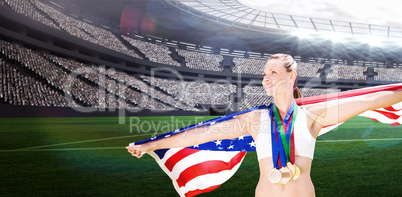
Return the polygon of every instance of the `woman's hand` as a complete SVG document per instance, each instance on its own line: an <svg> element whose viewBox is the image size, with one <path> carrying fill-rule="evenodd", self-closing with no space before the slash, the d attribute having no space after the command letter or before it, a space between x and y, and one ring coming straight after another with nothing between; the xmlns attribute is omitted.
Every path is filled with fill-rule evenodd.
<svg viewBox="0 0 402 197"><path fill-rule="evenodd" d="M141 158L146 152L150 151L150 147L146 144L138 145L134 145L134 143L130 143L126 148L131 155L137 157L137 158Z"/></svg>

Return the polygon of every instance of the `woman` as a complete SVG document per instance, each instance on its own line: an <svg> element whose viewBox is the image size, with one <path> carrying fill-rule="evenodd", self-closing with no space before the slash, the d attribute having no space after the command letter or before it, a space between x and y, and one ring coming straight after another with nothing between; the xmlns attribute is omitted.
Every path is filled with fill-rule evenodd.
<svg viewBox="0 0 402 197"><path fill-rule="evenodd" d="M310 173L316 139L321 129L325 126L343 122L365 111L390 106L402 100L402 90L377 92L360 96L310 105L302 109L296 105L294 99L301 96L300 91L297 87L297 64L290 55L282 54L275 54L269 58L263 73L262 85L269 96L274 96L274 105L269 109L256 110L240 115L235 119L230 120L225 123L230 126L222 127L218 124L206 127L200 127L186 131L182 134L139 145L133 145L126 148L134 156L140 158L144 152L151 151L158 149L189 146L215 140L235 138L249 133L255 141L260 170L260 178L255 191L255 196L315 196L314 187L311 180ZM240 121L243 126L238 129L236 121ZM294 136L286 138L286 133L291 136L293 132Z"/></svg>

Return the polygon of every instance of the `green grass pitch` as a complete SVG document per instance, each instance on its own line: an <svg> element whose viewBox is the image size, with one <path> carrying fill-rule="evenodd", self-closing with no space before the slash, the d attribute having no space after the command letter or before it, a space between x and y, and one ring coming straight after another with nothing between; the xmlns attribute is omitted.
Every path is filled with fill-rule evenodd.
<svg viewBox="0 0 402 197"><path fill-rule="evenodd" d="M0 119L0 161L1 167L0 178L1 182L0 191L0 196L162 196L177 196L170 179L164 173L150 156L146 155L140 160L131 156L125 148L128 143L148 138L154 135L215 117L210 116L204 117L182 116L168 117L127 117L123 119L116 117L94 118L42 118ZM402 192L402 165L401 153L402 149L402 126L392 126L379 123L360 117L354 117L336 130L319 137L317 141L311 175L315 188L317 196L401 196ZM227 182L214 191L200 196L254 196L254 192L259 176L258 164L255 152L249 152L237 173Z"/></svg>

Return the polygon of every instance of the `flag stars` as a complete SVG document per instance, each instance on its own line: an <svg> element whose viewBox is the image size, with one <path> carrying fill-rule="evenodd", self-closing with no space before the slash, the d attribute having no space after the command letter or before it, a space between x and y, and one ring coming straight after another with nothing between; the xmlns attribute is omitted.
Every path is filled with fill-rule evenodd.
<svg viewBox="0 0 402 197"><path fill-rule="evenodd" d="M194 148L199 148L199 144L197 144L192 147Z"/></svg>
<svg viewBox="0 0 402 197"><path fill-rule="evenodd" d="M221 142L223 141L219 140L216 140L215 142L216 146L221 145L222 145Z"/></svg>
<svg viewBox="0 0 402 197"><path fill-rule="evenodd" d="M234 145L230 145L227 149L229 150L234 148Z"/></svg>
<svg viewBox="0 0 402 197"><path fill-rule="evenodd" d="M244 140L244 136L241 136L237 138L240 140Z"/></svg>
<svg viewBox="0 0 402 197"><path fill-rule="evenodd" d="M250 148L252 147L256 147L256 145L254 141L253 140L250 144L249 142Z"/></svg>

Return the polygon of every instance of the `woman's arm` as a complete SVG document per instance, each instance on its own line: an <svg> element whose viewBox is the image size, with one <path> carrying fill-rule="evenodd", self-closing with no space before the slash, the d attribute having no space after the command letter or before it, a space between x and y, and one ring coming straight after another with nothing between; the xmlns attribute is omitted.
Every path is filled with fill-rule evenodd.
<svg viewBox="0 0 402 197"><path fill-rule="evenodd" d="M245 114L240 115L233 119L215 124L210 126L206 126L194 128L172 136L170 137L154 141L139 145L133 145L126 147L131 154L136 157L140 158L144 152L147 152L159 149L181 147L186 147L211 141L216 140L226 139L230 139L238 137L247 134L250 130L250 115L255 112L250 112Z"/></svg>
<svg viewBox="0 0 402 197"><path fill-rule="evenodd" d="M315 138L317 137L322 127L339 123L346 121L351 118L368 110L372 110L384 107L387 107L402 101L402 90L396 90L394 91L383 91L364 95L351 98L347 98L325 102L326 103L313 104L307 107L307 112L311 121L311 126L310 130Z"/></svg>

